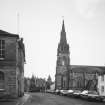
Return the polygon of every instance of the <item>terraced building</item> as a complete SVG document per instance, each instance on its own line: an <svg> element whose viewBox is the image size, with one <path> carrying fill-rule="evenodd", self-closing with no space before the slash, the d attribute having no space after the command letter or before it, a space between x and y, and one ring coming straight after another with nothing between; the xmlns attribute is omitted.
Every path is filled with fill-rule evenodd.
<svg viewBox="0 0 105 105"><path fill-rule="evenodd" d="M23 39L19 37L20 36L16 34L12 34L2 30L0 30L0 98L7 97L7 98L12 97L16 98L14 97L22 96L24 93L24 69L25 57L25 53Z"/></svg>

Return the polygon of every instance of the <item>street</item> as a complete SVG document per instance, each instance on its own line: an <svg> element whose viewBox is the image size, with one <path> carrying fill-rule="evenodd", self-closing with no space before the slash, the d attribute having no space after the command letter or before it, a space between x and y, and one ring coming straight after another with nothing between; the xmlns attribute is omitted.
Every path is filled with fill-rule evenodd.
<svg viewBox="0 0 105 105"><path fill-rule="evenodd" d="M105 105L105 103L103 102L90 102L85 100L74 98L67 97L55 95L47 93L31 93L32 97L28 100L28 102L23 105Z"/></svg>
<svg viewBox="0 0 105 105"><path fill-rule="evenodd" d="M15 100L7 101L9 100L5 101L0 101L0 105L105 105L105 102L91 102L84 100L76 98L72 98L63 96L56 95L47 93L30 93L30 98L28 94L24 97L19 100Z"/></svg>

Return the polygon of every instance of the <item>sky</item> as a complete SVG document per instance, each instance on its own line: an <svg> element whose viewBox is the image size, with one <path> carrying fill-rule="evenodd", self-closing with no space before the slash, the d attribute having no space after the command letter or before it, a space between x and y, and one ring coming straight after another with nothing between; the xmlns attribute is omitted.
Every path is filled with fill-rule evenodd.
<svg viewBox="0 0 105 105"><path fill-rule="evenodd" d="M49 74L51 77L54 81L56 70L57 50L58 44L60 40L60 34L62 25L62 21L64 18L67 41L69 43L70 49L70 64L73 65L82 65L105 66L105 0L0 0L0 29L11 33L15 33L21 35L19 36L24 38L24 39L26 54L25 74L23 74L27 77L31 77L33 73L36 77L38 77L47 78Z"/></svg>

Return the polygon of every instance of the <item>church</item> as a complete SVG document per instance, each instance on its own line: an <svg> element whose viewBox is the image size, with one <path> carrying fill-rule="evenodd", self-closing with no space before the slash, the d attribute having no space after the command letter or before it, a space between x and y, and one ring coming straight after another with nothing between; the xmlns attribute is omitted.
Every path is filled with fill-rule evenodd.
<svg viewBox="0 0 105 105"><path fill-rule="evenodd" d="M64 20L63 21L61 32L60 41L58 45L57 54L56 68L55 81L55 89L71 89L86 90L84 89L89 90L96 90L98 89L97 86L98 75L105 73L105 67L103 66L94 66L78 65L71 65L70 62L70 57L69 44L67 43L65 27Z"/></svg>

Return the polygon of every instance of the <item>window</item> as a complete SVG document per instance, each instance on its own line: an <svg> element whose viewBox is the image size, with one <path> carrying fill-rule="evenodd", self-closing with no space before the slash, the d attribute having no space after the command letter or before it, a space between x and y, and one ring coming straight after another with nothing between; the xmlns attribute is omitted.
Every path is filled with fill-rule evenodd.
<svg viewBox="0 0 105 105"><path fill-rule="evenodd" d="M4 73L0 71L0 80L4 80Z"/></svg>
<svg viewBox="0 0 105 105"><path fill-rule="evenodd" d="M0 91L4 89L4 83L5 85L4 78L4 73L0 71Z"/></svg>
<svg viewBox="0 0 105 105"><path fill-rule="evenodd" d="M63 85L64 89L66 84L65 83L67 82L63 81Z"/></svg>
<svg viewBox="0 0 105 105"><path fill-rule="evenodd" d="M0 60L3 60L5 56L5 41L4 40L0 40Z"/></svg>
<svg viewBox="0 0 105 105"><path fill-rule="evenodd" d="M62 65L65 65L65 63L66 62L62 61Z"/></svg>
<svg viewBox="0 0 105 105"><path fill-rule="evenodd" d="M101 81L104 81L104 75L101 76Z"/></svg>
<svg viewBox="0 0 105 105"><path fill-rule="evenodd" d="M104 90L104 86L101 86L101 91L103 94Z"/></svg>

